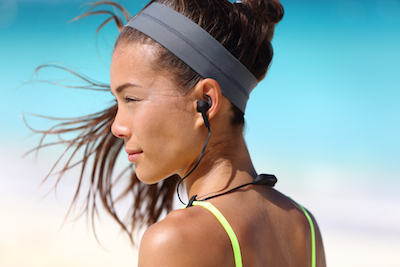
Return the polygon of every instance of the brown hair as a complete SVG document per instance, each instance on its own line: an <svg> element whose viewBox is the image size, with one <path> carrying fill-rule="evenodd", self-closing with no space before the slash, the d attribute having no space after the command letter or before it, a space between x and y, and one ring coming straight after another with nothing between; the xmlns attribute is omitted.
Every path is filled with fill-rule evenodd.
<svg viewBox="0 0 400 267"><path fill-rule="evenodd" d="M85 212L91 212L93 217L97 210L96 197L100 198L102 204L108 212L133 239L134 229L157 222L163 212L169 212L172 208L172 200L179 177L175 175L155 185L147 185L139 181L133 172L129 172L129 182L118 197L113 197L112 190L125 172L132 169L131 165L117 177L113 175L115 165L118 155L123 149L123 141L113 136L110 130L118 107L114 105L104 111L86 116L66 120L47 131L35 131L43 135L42 140L36 150L46 146L43 141L47 135L69 133L73 132L78 133L78 137L60 142L68 145L66 151L73 149L72 154L60 172L60 179L67 170L81 163L81 173L79 182L72 206L76 204L80 192L85 170L90 168L91 184L86 199ZM207 31L248 68L260 82L265 76L273 55L271 40L273 36L275 24L280 21L283 15L283 8L278 0L252 0L238 2L233 4L226 0L154 0L149 3L156 2L166 5L189 18ZM113 20L121 32L116 42L115 48L122 44L137 43L145 43L152 44L158 47L158 61L155 67L161 70L170 71L175 77L177 84L182 92L187 92L202 78L182 61L146 35L132 28L127 27L123 28L123 19L128 20L132 17L123 7L116 3L108 1L95 3L85 14L76 18L100 14L108 14L112 16L99 26L98 31L107 23ZM117 214L114 206L115 202L129 194L133 194L133 202L124 222ZM244 122L243 114L239 109L232 105L232 124L242 128ZM113 5L121 12L122 16L106 10L92 11L101 4ZM96 86L109 89L109 85L102 85L72 72L79 77L90 83L92 88ZM72 161L82 148L85 155L74 165Z"/></svg>
<svg viewBox="0 0 400 267"><path fill-rule="evenodd" d="M189 18L205 30L217 40L233 55L245 66L251 71L258 81L261 81L265 76L273 56L273 51L271 41L274 33L275 25L283 18L283 8L278 0L252 0L238 2L233 4L226 0L217 0L213 1L203 0L153 0L148 5L154 2L160 3L170 7ZM122 43L124 44L135 43L152 44L158 47L159 59L157 63L153 65L159 69L170 71L175 75L175 79L182 92L186 92L192 88L202 77L172 53L144 34L137 30L129 27L125 27L120 34L115 44L115 48ZM236 107L232 104L232 113L231 120L232 124L242 128L244 124L244 114Z"/></svg>

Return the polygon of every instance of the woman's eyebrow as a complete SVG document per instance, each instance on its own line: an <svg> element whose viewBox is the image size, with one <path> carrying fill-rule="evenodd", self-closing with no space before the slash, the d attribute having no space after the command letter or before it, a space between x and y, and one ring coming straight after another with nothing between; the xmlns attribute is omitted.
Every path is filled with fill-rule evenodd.
<svg viewBox="0 0 400 267"><path fill-rule="evenodd" d="M127 83L123 84L117 87L115 91L117 92L115 93L121 93L125 88L130 87L137 87L138 85L131 83Z"/></svg>

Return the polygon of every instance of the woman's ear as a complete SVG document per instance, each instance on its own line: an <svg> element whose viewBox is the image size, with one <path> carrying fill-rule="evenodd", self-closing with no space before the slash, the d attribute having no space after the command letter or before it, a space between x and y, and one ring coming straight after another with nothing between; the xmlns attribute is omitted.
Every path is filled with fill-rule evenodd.
<svg viewBox="0 0 400 267"><path fill-rule="evenodd" d="M222 94L221 89L219 83L215 80L211 78L205 78L196 84L195 88L195 92L196 98L205 100L209 103L210 107L207 112L207 117L210 122L215 116L218 112L220 108L222 99ZM196 122L196 126L200 127L200 126L204 125L204 121L200 113L199 119L197 124Z"/></svg>

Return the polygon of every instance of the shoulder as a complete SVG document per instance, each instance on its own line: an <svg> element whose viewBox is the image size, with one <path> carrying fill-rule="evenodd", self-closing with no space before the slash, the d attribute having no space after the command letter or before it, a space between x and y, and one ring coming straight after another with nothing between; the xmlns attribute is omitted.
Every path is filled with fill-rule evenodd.
<svg viewBox="0 0 400 267"><path fill-rule="evenodd" d="M326 266L326 262L324 248L323 244L322 237L319 227L315 218L311 212L307 210L307 211L310 216L312 220L315 232L316 252L316 266L320 267L324 267Z"/></svg>
<svg viewBox="0 0 400 267"><path fill-rule="evenodd" d="M218 250L212 249L216 247L223 248L218 228L218 222L210 216L209 212L203 208L199 207L191 207L187 209L173 211L163 220L154 224L147 229L142 238L139 250L139 267L156 266L222 266L217 264L224 257L220 257Z"/></svg>
<svg viewBox="0 0 400 267"><path fill-rule="evenodd" d="M179 262L185 260L186 251L192 247L193 241L186 225L189 222L196 222L191 218L185 215L185 210L178 210L170 213L165 219L150 226L145 232L142 238L139 249L139 267L154 266L180 266Z"/></svg>
<svg viewBox="0 0 400 267"><path fill-rule="evenodd" d="M306 255L311 255L311 244L312 240L311 233L311 228L314 227L316 250L316 266L321 267L327 266L326 265L324 250L321 233L317 221L311 212L292 199L275 190L271 190L271 194L267 196L269 203L273 204L268 212L271 214L274 222L279 222L278 227L274 228L277 232L281 231L281 236L287 237L282 240L289 240L294 247L293 254L297 260ZM304 247L308 251L304 255ZM309 218L313 224L310 225ZM303 212L307 210L307 213Z"/></svg>
<svg viewBox="0 0 400 267"><path fill-rule="evenodd" d="M324 267L326 266L326 262L322 237L318 224L313 214L307 209L305 207L299 206L300 207L299 212L303 214L303 216L308 219L307 220L303 220L303 227L310 230L311 233L311 226L314 230L314 232L315 236L314 236L316 252L316 266L320 267ZM300 205L297 202L296 205ZM300 210L303 209L305 210Z"/></svg>

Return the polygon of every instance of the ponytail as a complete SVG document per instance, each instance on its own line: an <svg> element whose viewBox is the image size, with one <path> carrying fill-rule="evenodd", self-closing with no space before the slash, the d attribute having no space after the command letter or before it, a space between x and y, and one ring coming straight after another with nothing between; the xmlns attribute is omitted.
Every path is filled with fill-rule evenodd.
<svg viewBox="0 0 400 267"><path fill-rule="evenodd" d="M239 45L231 44L229 50L251 71L256 78L260 81L265 77L268 68L273 56L273 51L271 41L273 37L275 26L283 17L283 8L279 1L275 0L247 0L243 1L237 2L234 5L233 11L235 15L234 24L235 24L234 28L239 28L240 32L237 38Z"/></svg>

